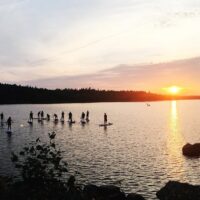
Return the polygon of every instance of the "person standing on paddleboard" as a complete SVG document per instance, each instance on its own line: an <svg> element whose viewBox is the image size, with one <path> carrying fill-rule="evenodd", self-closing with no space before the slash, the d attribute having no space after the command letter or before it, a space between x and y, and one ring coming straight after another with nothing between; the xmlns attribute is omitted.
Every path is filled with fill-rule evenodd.
<svg viewBox="0 0 200 200"><path fill-rule="evenodd" d="M50 118L50 115L48 113L47 115L47 119L49 122Z"/></svg>
<svg viewBox="0 0 200 200"><path fill-rule="evenodd" d="M86 116L86 121L89 121L89 111L87 109Z"/></svg>
<svg viewBox="0 0 200 200"><path fill-rule="evenodd" d="M69 112L68 117L69 122L72 123L72 114L73 113Z"/></svg>
<svg viewBox="0 0 200 200"><path fill-rule="evenodd" d="M104 124L108 123L107 122L107 115L108 114L104 113Z"/></svg>
<svg viewBox="0 0 200 200"><path fill-rule="evenodd" d="M4 119L4 115L3 112L0 114L1 121L2 123Z"/></svg>
<svg viewBox="0 0 200 200"><path fill-rule="evenodd" d="M81 121L84 121L85 119L85 114L86 113L82 112L81 117Z"/></svg>
<svg viewBox="0 0 200 200"><path fill-rule="evenodd" d="M31 111L29 115L29 121L32 122L33 122L33 112Z"/></svg>
<svg viewBox="0 0 200 200"><path fill-rule="evenodd" d="M8 130L9 131L11 131L12 120L10 116L7 120Z"/></svg>
<svg viewBox="0 0 200 200"><path fill-rule="evenodd" d="M64 121L65 114L64 111L62 111L61 116L61 121Z"/></svg>
<svg viewBox="0 0 200 200"><path fill-rule="evenodd" d="M44 113L45 112L41 111L41 119L44 119Z"/></svg>

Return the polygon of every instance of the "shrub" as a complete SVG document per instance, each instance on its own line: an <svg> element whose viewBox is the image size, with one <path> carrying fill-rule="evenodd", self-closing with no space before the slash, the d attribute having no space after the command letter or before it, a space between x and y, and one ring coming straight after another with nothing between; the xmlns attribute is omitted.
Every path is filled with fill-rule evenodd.
<svg viewBox="0 0 200 200"><path fill-rule="evenodd" d="M22 151L20 151L18 155L12 152L12 156L11 159L15 166L20 171L21 175L21 181L15 182L12 187L12 192L10 192L10 199L31 199L29 200L36 199L63 199L67 196L67 191L69 191L69 185L64 182L61 177L68 172L67 166L67 162L63 161L63 157L62 157L60 149L57 149L55 142L55 138L56 134L54 132L49 134L49 143L42 143L38 137L35 142L26 147L24 147ZM14 195L12 198L12 194Z"/></svg>

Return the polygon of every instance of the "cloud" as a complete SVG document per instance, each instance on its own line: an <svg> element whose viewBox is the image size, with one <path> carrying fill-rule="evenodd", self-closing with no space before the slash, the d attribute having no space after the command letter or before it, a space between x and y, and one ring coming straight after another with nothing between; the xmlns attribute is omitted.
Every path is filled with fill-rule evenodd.
<svg viewBox="0 0 200 200"><path fill-rule="evenodd" d="M4 81L8 80L25 82L30 80L43 79L43 85L49 85L49 87L63 86L56 81L51 85L44 81L53 76L57 77L65 75L67 84L71 86L75 85L79 87L73 77L83 80L80 85L86 86L91 85L93 78L95 82L95 87L112 87L113 81L116 88L144 88L144 83L137 84L133 81L124 81L119 85L116 77L121 78L122 74L136 80L140 73L146 74L146 72L140 72L142 69L142 65L138 66L132 65L132 63L144 63L157 62L192 57L199 55L200 29L198 28L199 18L197 18L199 12L197 8L199 4L196 0L168 0L170 1L156 0L152 1L146 0L95 0L76 1L70 0L36 0L32 1L28 0L0 0L0 79ZM118 66L110 72L101 71L109 68L113 66ZM145 70L151 69L152 66L148 65ZM98 79L105 79L104 84ZM114 76L112 80L108 72ZM128 65L118 65L125 62ZM155 29L155 24L159 25ZM81 76L83 73L88 75ZM130 83L135 85L127 85Z"/></svg>
<svg viewBox="0 0 200 200"><path fill-rule="evenodd" d="M150 64L132 65L134 66L122 64L112 68L100 71L98 73L94 73L82 75L70 76L66 76L54 77L46 79L42 79L25 82L21 82L22 84L26 84L34 86L49 88L79 88L88 87L104 89L114 89L118 90L123 89L155 91L159 90L163 87L170 85L179 85L188 88L192 87L193 84L200 84L199 78L200 70L200 57L194 58L181 60L165 63Z"/></svg>

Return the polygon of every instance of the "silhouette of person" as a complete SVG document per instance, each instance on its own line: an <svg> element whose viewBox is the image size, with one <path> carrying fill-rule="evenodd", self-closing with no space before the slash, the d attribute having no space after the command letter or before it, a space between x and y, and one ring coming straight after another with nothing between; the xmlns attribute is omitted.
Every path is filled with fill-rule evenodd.
<svg viewBox="0 0 200 200"><path fill-rule="evenodd" d="M108 114L104 113L104 124L108 123L107 122L107 115Z"/></svg>
<svg viewBox="0 0 200 200"><path fill-rule="evenodd" d="M48 113L47 115L47 119L49 122L50 118L50 115Z"/></svg>
<svg viewBox="0 0 200 200"><path fill-rule="evenodd" d="M41 116L42 120L44 117L44 113L45 112L41 111Z"/></svg>
<svg viewBox="0 0 200 200"><path fill-rule="evenodd" d="M37 115L38 115L38 119L40 119L41 112L39 111Z"/></svg>
<svg viewBox="0 0 200 200"><path fill-rule="evenodd" d="M33 112L31 111L29 115L29 119L31 123L33 120Z"/></svg>
<svg viewBox="0 0 200 200"><path fill-rule="evenodd" d="M65 113L63 112L65 111L62 111L61 116L61 120L64 120Z"/></svg>
<svg viewBox="0 0 200 200"><path fill-rule="evenodd" d="M87 111L86 114L86 120L89 121L89 111Z"/></svg>
<svg viewBox="0 0 200 200"><path fill-rule="evenodd" d="M1 121L2 123L4 119L4 115L3 112L0 114Z"/></svg>
<svg viewBox="0 0 200 200"><path fill-rule="evenodd" d="M69 122L72 122L72 113L70 111L68 115L69 119Z"/></svg>
<svg viewBox="0 0 200 200"><path fill-rule="evenodd" d="M85 118L85 113L83 111L81 115L81 120L84 120Z"/></svg>
<svg viewBox="0 0 200 200"><path fill-rule="evenodd" d="M58 118L57 114L54 114L54 120L57 121L58 119Z"/></svg>
<svg viewBox="0 0 200 200"><path fill-rule="evenodd" d="M11 131L12 120L10 116L7 120L8 130L9 131Z"/></svg>

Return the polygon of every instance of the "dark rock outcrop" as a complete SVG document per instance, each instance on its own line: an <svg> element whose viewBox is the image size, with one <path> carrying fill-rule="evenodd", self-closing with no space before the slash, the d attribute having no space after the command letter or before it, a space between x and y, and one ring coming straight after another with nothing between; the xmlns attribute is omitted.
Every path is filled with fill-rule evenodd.
<svg viewBox="0 0 200 200"><path fill-rule="evenodd" d="M181 183L174 181L170 181L159 191L158 191L156 195L157 195L158 199L163 200L200 200L200 186L195 186L185 183Z"/></svg>
<svg viewBox="0 0 200 200"><path fill-rule="evenodd" d="M121 191L119 187L110 185L98 186L100 187L93 185L86 185L83 190L83 196L85 200L93 200L91 199L100 200L125 200L126 198L124 193L122 192Z"/></svg>
<svg viewBox="0 0 200 200"><path fill-rule="evenodd" d="M130 193L129 195L128 193L127 200L145 200L144 197L141 196L141 195L133 193Z"/></svg>
<svg viewBox="0 0 200 200"><path fill-rule="evenodd" d="M193 144L193 145L188 143L187 144L183 146L182 151L183 155L191 157L199 157L200 155L200 143Z"/></svg>
<svg viewBox="0 0 200 200"><path fill-rule="evenodd" d="M98 186L94 185L86 185L83 190L83 193L84 199L90 200L95 199L97 198L99 194L99 190Z"/></svg>

